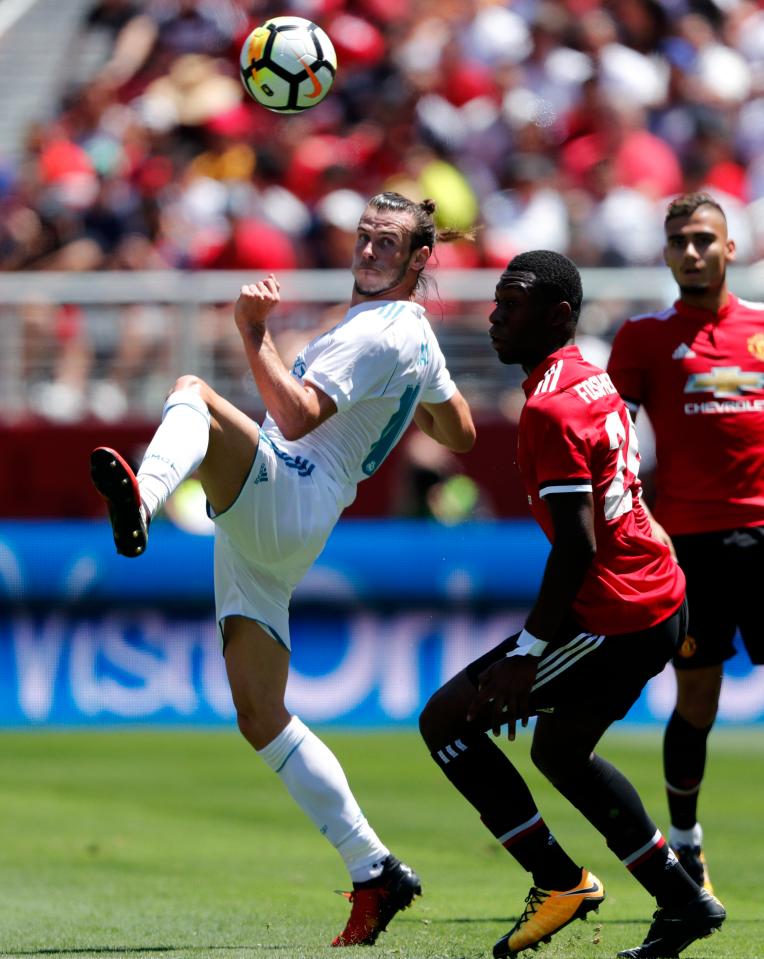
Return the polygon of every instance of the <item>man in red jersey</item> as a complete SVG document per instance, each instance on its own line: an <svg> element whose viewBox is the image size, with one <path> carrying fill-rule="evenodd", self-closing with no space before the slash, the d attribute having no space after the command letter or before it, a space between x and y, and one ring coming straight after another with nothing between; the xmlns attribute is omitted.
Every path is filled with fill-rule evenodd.
<svg viewBox="0 0 764 959"><path fill-rule="evenodd" d="M697 802L705 768L707 739L717 713L724 661L734 655L733 638L738 628L753 664L764 664L764 641L759 596L764 577L764 304L743 302L727 290L726 269L736 253L723 210L709 194L695 193L676 198L667 209L665 259L681 291L673 306L660 313L634 317L623 324L615 338L608 371L633 414L643 405L655 430L657 463L655 516L672 540L687 579L690 616L688 635L675 656L678 698L664 737L664 769L671 823L668 841L693 879L710 889L702 848L702 831L697 819Z"/></svg>
<svg viewBox="0 0 764 959"><path fill-rule="evenodd" d="M539 593L523 630L468 666L433 695L421 715L420 728L433 758L453 785L476 807L486 827L534 879L522 917L494 946L494 957L513 956L548 939L567 924L597 908L606 896L601 881L570 858L548 829L523 778L486 732L507 723L509 740L515 739L516 724L537 715L530 756L545 776L604 836L610 849L657 901L658 908L644 944L618 954L633 959L675 956L690 943L722 926L725 909L688 876L648 815L630 781L593 750L609 725L626 714L648 680L662 669L684 637L686 613L684 576L665 545L655 538L640 499L639 458L630 415L606 372L584 361L573 340L582 298L580 275L571 261L555 252L537 251L515 256L498 282L490 330L492 343L502 363L522 365L528 375L523 385L527 400L520 420L517 457L533 514L552 543Z"/></svg>

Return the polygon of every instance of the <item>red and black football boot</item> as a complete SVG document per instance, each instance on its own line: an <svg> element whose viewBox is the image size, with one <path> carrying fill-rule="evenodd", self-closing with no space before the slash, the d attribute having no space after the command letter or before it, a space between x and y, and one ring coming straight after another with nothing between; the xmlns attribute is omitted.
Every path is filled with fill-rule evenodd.
<svg viewBox="0 0 764 959"><path fill-rule="evenodd" d="M91 478L97 490L106 501L117 552L125 557L137 557L145 551L148 537L149 517L142 503L137 478L128 463L115 451L106 447L98 447L91 452L90 462Z"/></svg>
<svg viewBox="0 0 764 959"><path fill-rule="evenodd" d="M332 941L332 946L337 947L374 944L379 934L385 930L392 919L398 912L408 907L422 892L420 879L410 868L389 854L384 863L383 871L379 877L362 883L354 883L353 891L345 894L352 904L351 914L344 930Z"/></svg>

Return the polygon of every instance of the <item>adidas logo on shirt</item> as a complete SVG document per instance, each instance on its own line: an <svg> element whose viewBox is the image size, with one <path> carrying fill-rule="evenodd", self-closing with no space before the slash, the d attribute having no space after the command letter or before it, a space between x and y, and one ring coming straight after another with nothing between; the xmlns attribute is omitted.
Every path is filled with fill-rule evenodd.
<svg viewBox="0 0 764 959"><path fill-rule="evenodd" d="M553 392L557 387L563 366L563 360L559 359L552 364L546 371L543 377L535 389L535 395Z"/></svg>
<svg viewBox="0 0 764 959"><path fill-rule="evenodd" d="M254 481L255 486L260 483L268 481L268 475L266 466L263 462L260 467L258 474Z"/></svg>
<svg viewBox="0 0 764 959"><path fill-rule="evenodd" d="M676 360L681 360L687 358L695 358L696 356L695 352L689 347L685 343L681 343L674 351L672 354L672 358Z"/></svg>

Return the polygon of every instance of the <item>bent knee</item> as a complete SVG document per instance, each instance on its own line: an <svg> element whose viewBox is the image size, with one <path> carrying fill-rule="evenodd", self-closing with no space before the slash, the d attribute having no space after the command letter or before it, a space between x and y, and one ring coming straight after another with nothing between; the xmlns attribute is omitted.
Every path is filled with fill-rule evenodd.
<svg viewBox="0 0 764 959"><path fill-rule="evenodd" d="M236 704L237 725L242 735L255 749L260 750L266 746L277 737L289 721L290 715L283 704L264 704L256 708L248 703Z"/></svg>
<svg viewBox="0 0 764 959"><path fill-rule="evenodd" d="M591 760L591 752L580 753L566 749L550 749L546 744L542 746L533 742L530 752L530 758L534 765L551 784L559 784L574 781L582 776Z"/></svg>
<svg viewBox="0 0 764 959"><path fill-rule="evenodd" d="M420 714L419 719L419 729L422 737L428 745L431 745L432 738L437 725L437 718L438 710L436 702L437 692L428 700Z"/></svg>
<svg viewBox="0 0 764 959"><path fill-rule="evenodd" d="M432 695L426 704L419 717L419 726L420 732L426 744L434 750L463 733L467 726L466 715L467 705L455 699L445 689L441 689Z"/></svg>
<svg viewBox="0 0 764 959"><path fill-rule="evenodd" d="M170 392L170 393L186 390L192 390L198 392L204 398L205 394L211 389L205 381L200 377L194 374L182 374L176 381Z"/></svg>
<svg viewBox="0 0 764 959"><path fill-rule="evenodd" d="M692 700L688 698L677 705L677 710L682 719L688 724L698 731L704 731L708 729L714 724L718 709L718 701Z"/></svg>

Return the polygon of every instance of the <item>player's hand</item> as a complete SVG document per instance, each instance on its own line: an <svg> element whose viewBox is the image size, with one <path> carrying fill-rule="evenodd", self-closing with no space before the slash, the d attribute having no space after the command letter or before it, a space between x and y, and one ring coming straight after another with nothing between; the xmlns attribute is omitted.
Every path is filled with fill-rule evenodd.
<svg viewBox="0 0 764 959"><path fill-rule="evenodd" d="M494 735L499 737L502 724L508 723L508 740L513 741L516 735L516 726L518 719L524 728L531 714L530 697L538 666L539 657L527 655L505 658L495 663L479 676L478 692L468 710L467 720L472 721L487 710L487 717L490 717L490 726Z"/></svg>
<svg viewBox="0 0 764 959"><path fill-rule="evenodd" d="M243 333L247 331L264 331L267 317L280 301L280 285L273 274L269 274L264 280L242 287L234 309L234 319L239 330Z"/></svg>

